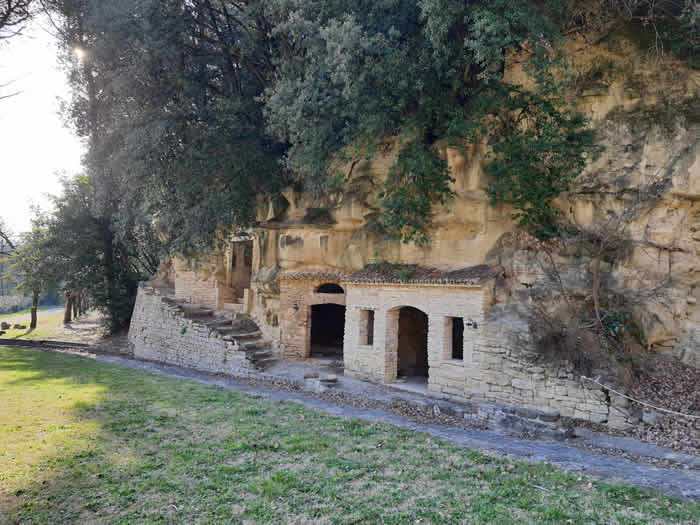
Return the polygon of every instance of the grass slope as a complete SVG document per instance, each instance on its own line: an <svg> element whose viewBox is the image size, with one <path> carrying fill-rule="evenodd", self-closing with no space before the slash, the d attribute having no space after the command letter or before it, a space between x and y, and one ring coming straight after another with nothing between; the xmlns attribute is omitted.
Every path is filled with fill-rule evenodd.
<svg viewBox="0 0 700 525"><path fill-rule="evenodd" d="M636 489L594 482L551 467L498 460L425 435L383 425L336 418L289 403L279 403L186 381L153 376L76 357L45 352L0 347L0 522L15 523L472 523L694 523L700 516L700 507Z"/></svg>

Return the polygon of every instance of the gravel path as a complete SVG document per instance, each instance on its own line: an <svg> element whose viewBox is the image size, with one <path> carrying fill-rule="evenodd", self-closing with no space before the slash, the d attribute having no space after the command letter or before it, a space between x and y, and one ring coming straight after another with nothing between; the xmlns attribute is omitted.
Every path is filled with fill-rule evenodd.
<svg viewBox="0 0 700 525"><path fill-rule="evenodd" d="M236 378L217 376L173 366L141 361L121 356L73 352L98 361L163 376L191 380L199 383L266 397L275 402L296 402L310 408L319 410L334 416L386 423L445 439L486 453L510 457L526 461L550 463L570 472L579 472L604 480L621 482L638 487L657 490L683 499L700 501L700 473L695 458L677 454L671 460L655 465L612 454L592 435L583 446L576 446L562 442L522 439L487 430L481 430L458 425L442 424L431 422L419 422L408 414L392 411L381 401L367 399L346 404L333 392L325 394L313 394L298 391L270 378ZM641 451L652 454L652 450L647 448Z"/></svg>

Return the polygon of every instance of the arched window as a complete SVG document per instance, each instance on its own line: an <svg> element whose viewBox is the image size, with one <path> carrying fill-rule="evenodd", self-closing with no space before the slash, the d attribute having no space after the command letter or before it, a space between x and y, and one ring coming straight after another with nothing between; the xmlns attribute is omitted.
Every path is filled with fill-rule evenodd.
<svg viewBox="0 0 700 525"><path fill-rule="evenodd" d="M331 283L326 283L319 286L316 291L317 293L336 294L343 294L345 293L342 287L337 284Z"/></svg>

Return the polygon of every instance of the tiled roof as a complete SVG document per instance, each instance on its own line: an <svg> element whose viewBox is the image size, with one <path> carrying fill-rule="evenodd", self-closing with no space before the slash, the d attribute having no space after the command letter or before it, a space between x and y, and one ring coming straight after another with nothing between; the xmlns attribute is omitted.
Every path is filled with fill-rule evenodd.
<svg viewBox="0 0 700 525"><path fill-rule="evenodd" d="M313 280L336 281L340 281L347 277L347 274L335 272L312 271L302 272L291 272L283 272L279 275L280 280Z"/></svg>
<svg viewBox="0 0 700 525"><path fill-rule="evenodd" d="M412 284L443 284L447 285L454 284L480 285L496 277L504 271L500 265L493 266L484 264L453 270L442 270L427 266L384 263L367 265L361 270L344 278L343 282L356 283L389 283Z"/></svg>

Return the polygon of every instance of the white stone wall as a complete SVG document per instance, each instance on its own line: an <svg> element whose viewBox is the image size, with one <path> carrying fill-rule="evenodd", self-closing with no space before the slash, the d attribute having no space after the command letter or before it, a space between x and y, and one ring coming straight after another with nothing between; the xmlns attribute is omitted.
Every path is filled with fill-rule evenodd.
<svg viewBox="0 0 700 525"><path fill-rule="evenodd" d="M558 412L562 415L597 422L606 422L612 426L625 426L625 414L615 407L615 401L595 385L583 382L566 362L556 365L539 363L531 348L527 323L517 316L502 316L497 319L487 319L483 311L490 298L490 288L393 284L377 285L347 284L347 304L344 345L345 375L373 381L389 383L396 380L399 308L406 305L418 308L428 315L428 390L453 397ZM462 360L452 359L449 317L461 317L465 320L464 337L464 356ZM367 339L363 322L365 310L375 310L373 345L360 344ZM467 321L476 322L476 329L467 325Z"/></svg>
<svg viewBox="0 0 700 525"><path fill-rule="evenodd" d="M384 382L391 382L396 379L398 356L397 352L399 309L404 306L411 306L428 314L428 344L429 384L430 390L464 396L467 379L474 347L478 342L483 324L485 289L481 287L386 284L372 285L346 283L347 289L347 303L344 346L345 373L351 376ZM451 334L447 330L449 317L459 317L476 322L477 330L465 325L464 338L464 360L452 360L450 354ZM365 339L365 328L362 321L364 310L374 310L374 338L372 346L361 344Z"/></svg>
<svg viewBox="0 0 700 525"><path fill-rule="evenodd" d="M193 320L184 318L182 313L176 306L163 302L159 290L142 284L139 288L129 331L129 340L136 358L161 362L212 373L239 374L246 373L253 365L245 358L245 354L237 349L234 343L224 341L218 338L203 325Z"/></svg>
<svg viewBox="0 0 700 525"><path fill-rule="evenodd" d="M583 381L568 362L555 363L543 362L533 350L526 320L514 314L492 312L486 322L481 340L473 355L473 372L469 381L469 391L472 397L502 404L558 412L563 416L598 422L606 422L612 426L625 426L624 420L627 414L609 406L616 401L610 398L595 384Z"/></svg>

